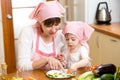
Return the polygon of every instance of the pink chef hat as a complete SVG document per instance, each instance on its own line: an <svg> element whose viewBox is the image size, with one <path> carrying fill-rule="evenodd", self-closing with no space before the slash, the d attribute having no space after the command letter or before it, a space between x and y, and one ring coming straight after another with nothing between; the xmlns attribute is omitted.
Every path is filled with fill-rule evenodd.
<svg viewBox="0 0 120 80"><path fill-rule="evenodd" d="M77 36L80 41L82 45L89 49L88 44L86 43L89 39L94 30L94 29L87 24L83 22L77 21L72 21L70 22L66 22L66 23L63 30L63 34L70 33L71 33Z"/></svg>
<svg viewBox="0 0 120 80"><path fill-rule="evenodd" d="M65 12L65 10L60 3L56 0L54 1L42 2L38 4L40 5L36 6L36 7L32 13L31 13L29 17L32 19L35 19L41 23L43 21L49 18L58 17L62 17L64 12Z"/></svg>

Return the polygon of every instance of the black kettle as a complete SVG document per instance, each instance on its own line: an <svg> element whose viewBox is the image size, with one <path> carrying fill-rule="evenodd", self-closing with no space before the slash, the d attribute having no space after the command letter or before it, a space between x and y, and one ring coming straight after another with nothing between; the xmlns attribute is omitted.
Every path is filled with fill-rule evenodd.
<svg viewBox="0 0 120 80"><path fill-rule="evenodd" d="M98 5L96 13L96 22L99 24L110 24L111 18L111 13L110 15L111 11L109 11L107 2L100 2ZM102 7L100 10L100 6L101 4L105 4L106 6L107 7Z"/></svg>

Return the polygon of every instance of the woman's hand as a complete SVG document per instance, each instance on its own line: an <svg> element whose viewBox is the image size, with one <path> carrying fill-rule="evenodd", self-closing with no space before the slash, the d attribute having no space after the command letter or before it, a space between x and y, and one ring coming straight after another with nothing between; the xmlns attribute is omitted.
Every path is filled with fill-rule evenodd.
<svg viewBox="0 0 120 80"><path fill-rule="evenodd" d="M51 69L62 69L63 70L64 69L63 66L59 60L53 57L48 57L47 60L48 60L48 64L49 64Z"/></svg>

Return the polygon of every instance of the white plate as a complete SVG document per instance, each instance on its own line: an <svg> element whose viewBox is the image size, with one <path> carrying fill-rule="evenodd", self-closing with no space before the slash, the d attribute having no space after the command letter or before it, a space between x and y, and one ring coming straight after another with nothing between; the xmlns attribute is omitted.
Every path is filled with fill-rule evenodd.
<svg viewBox="0 0 120 80"><path fill-rule="evenodd" d="M51 70L47 72L46 75L51 78L69 78L75 76L75 73L67 74L60 70Z"/></svg>

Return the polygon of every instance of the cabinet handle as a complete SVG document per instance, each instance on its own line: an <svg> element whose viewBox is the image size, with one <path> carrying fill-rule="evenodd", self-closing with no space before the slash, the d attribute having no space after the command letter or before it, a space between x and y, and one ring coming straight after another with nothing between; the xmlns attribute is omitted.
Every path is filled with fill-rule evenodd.
<svg viewBox="0 0 120 80"><path fill-rule="evenodd" d="M115 42L116 42L118 41L114 39L110 39L110 41Z"/></svg>
<svg viewBox="0 0 120 80"><path fill-rule="evenodd" d="M6 17L9 19L12 19L12 16L9 14L8 13Z"/></svg>

